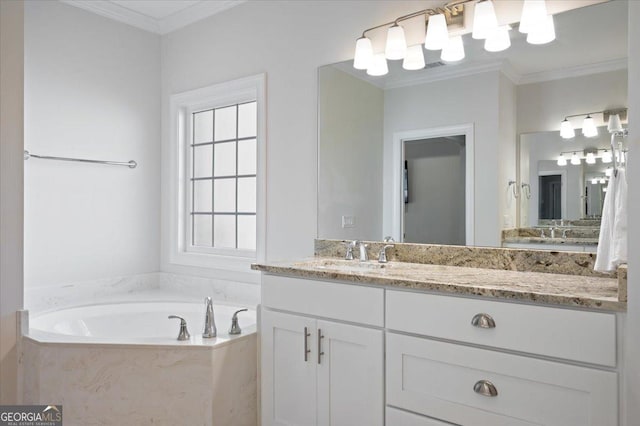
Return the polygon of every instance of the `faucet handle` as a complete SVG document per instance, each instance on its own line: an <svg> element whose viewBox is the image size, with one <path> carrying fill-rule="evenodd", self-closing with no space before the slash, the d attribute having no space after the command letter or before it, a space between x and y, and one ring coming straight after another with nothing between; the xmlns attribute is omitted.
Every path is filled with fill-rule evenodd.
<svg viewBox="0 0 640 426"><path fill-rule="evenodd" d="M394 238L390 236L386 236L383 241L385 243L393 243L395 242Z"/></svg>
<svg viewBox="0 0 640 426"><path fill-rule="evenodd" d="M248 309L244 308L246 309L241 309L235 312L232 317L231 322L231 326L229 332L230 335L237 335L241 334L242 331L239 325L237 315L238 313L248 311Z"/></svg>
<svg viewBox="0 0 640 426"><path fill-rule="evenodd" d="M352 241L342 241L342 243L346 245L346 249L345 260L353 260L353 249L357 246L358 242L359 241L354 240Z"/></svg>
<svg viewBox="0 0 640 426"><path fill-rule="evenodd" d="M170 315L169 314L168 319L180 319L180 327L179 334L177 338L177 340L182 341L187 340L190 338L190 334L188 331L187 327L187 323L185 319L181 317L174 315Z"/></svg>

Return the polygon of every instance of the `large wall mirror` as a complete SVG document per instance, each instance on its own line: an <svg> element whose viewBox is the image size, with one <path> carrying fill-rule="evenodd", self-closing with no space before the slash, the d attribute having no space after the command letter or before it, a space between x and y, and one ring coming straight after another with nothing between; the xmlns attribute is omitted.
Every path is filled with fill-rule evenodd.
<svg viewBox="0 0 640 426"><path fill-rule="evenodd" d="M318 144L318 238L380 240L387 236L405 242L489 246L515 246L537 243L540 249L595 247L608 166L601 159L610 143L603 111L627 108L627 1L565 1L573 9L554 14L556 39L547 45L529 45L515 22L510 22L511 48L501 52L486 52L482 41L473 39L464 26L450 31L463 33L464 59L454 62L442 61L439 51L422 50L426 64L422 69L409 71L402 68L402 61L388 61L389 73L375 77L353 67L353 60L319 67ZM408 46L424 42L424 17L404 22ZM599 136L587 138L582 136L580 114L592 112ZM576 137L561 139L559 132L563 118L572 116ZM370 33L374 52L383 52L386 33L385 28ZM500 15L502 8L522 2L495 2L497 16L518 16L517 11ZM560 154L569 157L567 166L557 166ZM582 159L579 166L570 163L574 151ZM596 164L584 163L589 152L595 155ZM548 228L557 226L552 239Z"/></svg>

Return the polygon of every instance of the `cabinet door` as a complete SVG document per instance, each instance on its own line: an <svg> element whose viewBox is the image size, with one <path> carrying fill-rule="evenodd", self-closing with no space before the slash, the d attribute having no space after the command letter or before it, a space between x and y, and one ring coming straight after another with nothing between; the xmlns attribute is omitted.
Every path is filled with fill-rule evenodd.
<svg viewBox="0 0 640 426"><path fill-rule="evenodd" d="M384 384L383 331L368 328L317 320L316 345L319 349L314 358L318 369L318 426L353 426L357 425L380 426L384 425Z"/></svg>
<svg viewBox="0 0 640 426"><path fill-rule="evenodd" d="M316 369L315 320L298 316L262 310L261 323L262 415L262 426L316 426Z"/></svg>

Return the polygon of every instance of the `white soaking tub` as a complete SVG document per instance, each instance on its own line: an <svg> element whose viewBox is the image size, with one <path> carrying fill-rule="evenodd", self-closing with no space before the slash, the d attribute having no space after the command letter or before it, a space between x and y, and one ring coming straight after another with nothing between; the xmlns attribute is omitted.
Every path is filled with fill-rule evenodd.
<svg viewBox="0 0 640 426"><path fill-rule="evenodd" d="M212 425L255 426L257 422L257 358L256 313L253 309L238 315L243 334L234 336L228 334L232 314L242 306L214 305L218 338L202 339L205 310L204 302L162 302L113 303L74 307L33 315L29 320L29 330L22 339L22 366L24 370L24 404L63 404L64 425ZM178 319L168 319L169 314L186 318L191 338L186 341L177 341L180 323Z"/></svg>

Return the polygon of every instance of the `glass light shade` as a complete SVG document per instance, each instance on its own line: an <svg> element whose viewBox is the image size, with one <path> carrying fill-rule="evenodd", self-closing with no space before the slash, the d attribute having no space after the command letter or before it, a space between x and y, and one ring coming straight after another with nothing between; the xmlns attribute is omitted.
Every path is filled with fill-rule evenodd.
<svg viewBox="0 0 640 426"><path fill-rule="evenodd" d="M380 53L374 55L370 66L367 70L367 74L371 76L382 76L388 74L388 67L386 59L384 54Z"/></svg>
<svg viewBox="0 0 640 426"><path fill-rule="evenodd" d="M547 12L545 0L525 0L523 6L521 18L519 26L519 31L522 33L529 33L530 29L541 24L547 18Z"/></svg>
<svg viewBox="0 0 640 426"><path fill-rule="evenodd" d="M588 164L594 164L596 163L596 159L594 154L592 153L587 153L586 156L585 162Z"/></svg>
<svg viewBox="0 0 640 426"><path fill-rule="evenodd" d="M575 153L573 153L570 161L572 165L579 165L581 164L581 160L579 156Z"/></svg>
<svg viewBox="0 0 640 426"><path fill-rule="evenodd" d="M599 183L599 182L598 178L594 178L592 179L591 180L591 184L595 185Z"/></svg>
<svg viewBox="0 0 640 426"><path fill-rule="evenodd" d="M472 38L474 39L485 39L491 35L492 33L498 26L497 20L492 0L486 0L475 4Z"/></svg>
<svg viewBox="0 0 640 426"><path fill-rule="evenodd" d="M607 129L608 128L609 133L620 132L623 130L620 118L621 117L617 114L611 114L609 117Z"/></svg>
<svg viewBox="0 0 640 426"><path fill-rule="evenodd" d="M558 166L565 166L567 165L567 161L565 157L561 154L558 158L557 163Z"/></svg>
<svg viewBox="0 0 640 426"><path fill-rule="evenodd" d="M566 119L562 121L561 125L560 134L562 138L566 139L570 139L574 137L575 137L575 132L573 127L570 121Z"/></svg>
<svg viewBox="0 0 640 426"><path fill-rule="evenodd" d="M598 136L598 132L597 128L593 119L589 114L584 120L583 123L582 132L585 137L594 137Z"/></svg>
<svg viewBox="0 0 640 426"><path fill-rule="evenodd" d="M448 43L449 37L445 15L441 14L429 16L424 47L429 50L441 50Z"/></svg>
<svg viewBox="0 0 640 426"><path fill-rule="evenodd" d="M491 52L499 52L508 49L511 45L509 31L512 28L508 25L504 25L495 28L490 35L486 39L484 45L485 50Z"/></svg>
<svg viewBox="0 0 640 426"><path fill-rule="evenodd" d="M605 150L603 154L602 155L602 162L605 163L611 163L612 161L612 155L610 151Z"/></svg>
<svg viewBox="0 0 640 426"><path fill-rule="evenodd" d="M353 65L355 69L364 70L368 69L373 59L373 52L371 40L365 37L362 37L357 40L354 58L354 63Z"/></svg>
<svg viewBox="0 0 640 426"><path fill-rule="evenodd" d="M553 15L547 15L544 21L538 25L533 26L528 32L526 41L531 44L538 45L546 44L556 39L554 20Z"/></svg>
<svg viewBox="0 0 640 426"><path fill-rule="evenodd" d="M601 178L599 182L600 184L604 184L606 183L606 179L605 178Z"/></svg>
<svg viewBox="0 0 640 426"><path fill-rule="evenodd" d="M421 43L418 45L411 46L407 48L406 56L403 61L402 67L406 70L419 70L425 68L425 63L423 51Z"/></svg>
<svg viewBox="0 0 640 426"><path fill-rule="evenodd" d="M603 193L604 192L607 192L607 188L602 188Z"/></svg>
<svg viewBox="0 0 640 426"><path fill-rule="evenodd" d="M610 177L611 176L613 171L612 168L607 168L605 171L605 175L608 177Z"/></svg>
<svg viewBox="0 0 640 426"><path fill-rule="evenodd" d="M448 43L444 47L441 54L441 60L449 62L453 62L462 60L465 56L464 47L462 38L459 34L458 36L450 37Z"/></svg>
<svg viewBox="0 0 640 426"><path fill-rule="evenodd" d="M406 53L407 48L405 36L403 28L396 24L388 29L387 35L385 53L386 58L390 60L399 60L404 58Z"/></svg>

